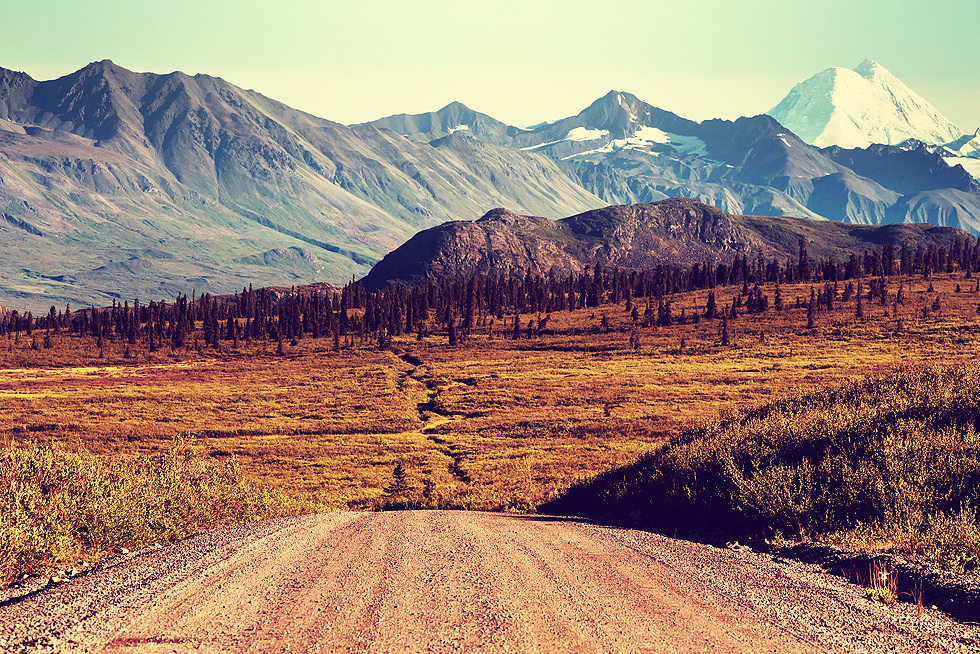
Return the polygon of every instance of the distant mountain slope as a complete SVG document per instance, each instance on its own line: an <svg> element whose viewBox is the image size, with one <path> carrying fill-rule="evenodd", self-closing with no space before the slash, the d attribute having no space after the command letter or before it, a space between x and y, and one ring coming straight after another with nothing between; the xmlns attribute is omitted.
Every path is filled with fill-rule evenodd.
<svg viewBox="0 0 980 654"><path fill-rule="evenodd" d="M226 293L253 282L258 285L342 281L364 273L375 260L422 228L503 204L554 217L603 204L573 181L548 157L450 139L437 145L420 144L372 126L351 128L301 112L207 75L134 73L105 60L56 80L39 82L24 74L0 68L0 303L16 308L64 303L105 305L112 297L169 296L192 290ZM299 248L304 256L278 256Z"/></svg>
<svg viewBox="0 0 980 654"><path fill-rule="evenodd" d="M930 144L943 145L961 138L964 134L931 104L913 91L877 62L867 59L854 69L829 68L796 85L783 100L768 113L808 143L821 147L863 148L873 144L896 145L912 137Z"/></svg>
<svg viewBox="0 0 980 654"><path fill-rule="evenodd" d="M443 138L457 132L464 132L483 142L504 146L512 145L515 136L525 130L507 125L485 114L474 111L459 102L453 102L437 111L421 114L399 114L376 120L365 124L397 132L412 140L425 143Z"/></svg>
<svg viewBox="0 0 980 654"><path fill-rule="evenodd" d="M806 239L811 258L835 257L841 260L887 243L915 246L944 246L950 252L954 241L968 236L962 230L926 225L863 226L798 218L731 215L693 199L673 198L658 202L601 208L556 221L519 215L504 209L494 209L475 222L451 222L423 231L382 259L362 281L372 291L392 282L422 283L448 277L464 277L477 273L533 274L546 275L552 269L563 275L582 272L586 266L615 266L632 269L650 269L660 264L687 264L729 261L736 255L797 258L800 237Z"/></svg>
<svg viewBox="0 0 980 654"><path fill-rule="evenodd" d="M961 157L967 157L980 158L980 129L978 129L972 134L966 134L954 141L946 144L945 147L953 153Z"/></svg>
<svg viewBox="0 0 980 654"><path fill-rule="evenodd" d="M975 179L980 180L980 128L972 134L966 134L960 138L943 146L931 146L920 141L913 139L904 142L899 146L908 149L918 149L921 143L931 151L942 156L945 162L951 167L960 166Z"/></svg>
<svg viewBox="0 0 980 654"><path fill-rule="evenodd" d="M961 166L950 166L947 159L923 145L913 149L882 145L874 145L867 148L845 149L834 147L823 150L827 156L858 174L896 192L901 196L900 200L887 208L883 222L925 222L967 229L975 234L980 233L980 183Z"/></svg>

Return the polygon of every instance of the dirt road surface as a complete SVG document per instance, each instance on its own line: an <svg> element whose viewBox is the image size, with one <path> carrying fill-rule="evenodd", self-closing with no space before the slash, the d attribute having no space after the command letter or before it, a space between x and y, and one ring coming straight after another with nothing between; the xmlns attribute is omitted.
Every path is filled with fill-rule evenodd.
<svg viewBox="0 0 980 654"><path fill-rule="evenodd" d="M322 514L210 532L170 546L114 558L96 571L0 604L0 651L187 652L750 652L975 651L980 645L976 627L954 623L935 611L917 617L913 607L883 607L864 598L862 590L812 567L748 552L720 549L642 532L601 527L560 518L464 512L407 512Z"/></svg>

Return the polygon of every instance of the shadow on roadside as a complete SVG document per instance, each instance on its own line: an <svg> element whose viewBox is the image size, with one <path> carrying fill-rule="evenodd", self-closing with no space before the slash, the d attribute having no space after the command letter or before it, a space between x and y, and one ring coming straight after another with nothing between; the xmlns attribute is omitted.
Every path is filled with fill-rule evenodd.
<svg viewBox="0 0 980 654"><path fill-rule="evenodd" d="M760 530L719 501L708 504L668 497L660 488L645 488L635 481L644 477L641 463L609 471L589 482L574 486L562 495L537 507L539 515L523 516L529 520L554 521L581 521L596 525L620 529L633 529L723 548L735 542L749 545L753 550L771 555L774 560L790 559L818 565L851 583L867 587L875 585L871 578L874 571L887 570L897 588L907 590L898 593L897 600L937 608L956 620L971 623L980 622L980 577L939 571L892 554L847 549L816 542L808 542L774 545L762 537Z"/></svg>

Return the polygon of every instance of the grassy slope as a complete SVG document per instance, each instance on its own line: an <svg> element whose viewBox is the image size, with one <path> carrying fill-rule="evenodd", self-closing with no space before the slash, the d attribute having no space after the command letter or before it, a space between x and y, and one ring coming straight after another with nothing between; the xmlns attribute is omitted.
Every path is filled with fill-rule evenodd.
<svg viewBox="0 0 980 654"><path fill-rule="evenodd" d="M980 366L970 365L952 367L922 366L783 399L746 412L737 411L687 431L630 466L614 470L574 487L547 508L597 516L631 513L633 518L669 528L710 529L720 536L778 535L852 542L870 540L925 557L946 568L962 571L980 563L980 531L975 524L980 503Z"/></svg>

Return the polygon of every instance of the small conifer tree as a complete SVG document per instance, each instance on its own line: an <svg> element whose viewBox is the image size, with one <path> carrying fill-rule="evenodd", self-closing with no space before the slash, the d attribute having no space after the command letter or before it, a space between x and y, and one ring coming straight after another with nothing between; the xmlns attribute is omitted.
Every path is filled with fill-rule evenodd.
<svg viewBox="0 0 980 654"><path fill-rule="evenodd" d="M449 321L448 332L449 346L456 346L458 340L456 322L455 317L451 317Z"/></svg>
<svg viewBox="0 0 980 654"><path fill-rule="evenodd" d="M715 319L717 315L717 308L715 295L714 291L710 291L708 297L705 312L705 318L709 320Z"/></svg>

